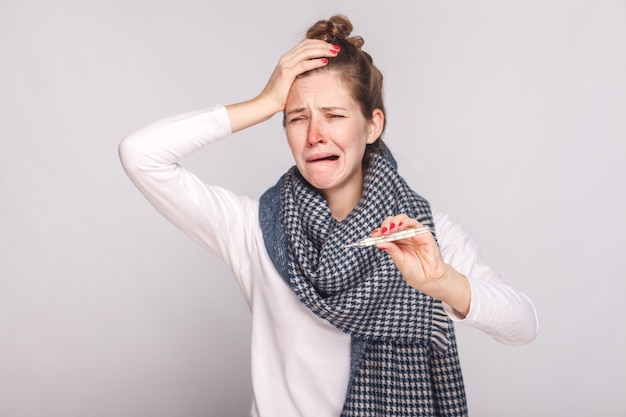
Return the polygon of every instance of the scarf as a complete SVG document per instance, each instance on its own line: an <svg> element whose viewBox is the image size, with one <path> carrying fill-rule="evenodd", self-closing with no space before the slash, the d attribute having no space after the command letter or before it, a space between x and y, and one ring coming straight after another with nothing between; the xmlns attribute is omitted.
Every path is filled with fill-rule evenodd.
<svg viewBox="0 0 626 417"><path fill-rule="evenodd" d="M345 249L343 245L367 236L388 216L404 213L435 230L429 203L410 188L398 173L396 163L388 148L384 147L381 151L372 155L365 173L362 198L349 215L339 223L333 218L325 199L306 182L295 166L288 170L275 185L264 193L260 200L259 218L267 251L278 271L300 300L315 314L351 336L351 354L350 377L342 416L433 416L460 417L468 414L453 325L439 301L416 290L406 283L388 255L374 247Z"/></svg>

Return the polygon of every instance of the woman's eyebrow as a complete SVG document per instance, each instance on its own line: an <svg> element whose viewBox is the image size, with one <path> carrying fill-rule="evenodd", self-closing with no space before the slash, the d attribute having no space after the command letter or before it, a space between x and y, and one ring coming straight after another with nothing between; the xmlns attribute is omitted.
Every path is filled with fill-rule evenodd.
<svg viewBox="0 0 626 417"><path fill-rule="evenodd" d="M323 107L318 108L323 111L337 111L335 110L347 111L347 108L339 106L321 106Z"/></svg>
<svg viewBox="0 0 626 417"><path fill-rule="evenodd" d="M295 113L299 113L305 110L305 108L304 107L300 107L298 108L297 108L290 110L285 113L286 115L290 115Z"/></svg>
<svg viewBox="0 0 626 417"><path fill-rule="evenodd" d="M347 108L339 106L322 106L317 108L320 110L326 112L331 111L335 111L339 110L343 111L347 111ZM299 113L300 113L306 110L306 108L304 107L299 107L290 110L285 113L287 116L292 114Z"/></svg>

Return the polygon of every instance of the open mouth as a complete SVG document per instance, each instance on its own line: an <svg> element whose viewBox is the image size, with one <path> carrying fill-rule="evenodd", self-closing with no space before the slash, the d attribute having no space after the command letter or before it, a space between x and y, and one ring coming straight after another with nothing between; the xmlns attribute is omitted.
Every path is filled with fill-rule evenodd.
<svg viewBox="0 0 626 417"><path fill-rule="evenodd" d="M329 161L335 161L339 159L339 156L337 155L330 155L328 156L327 156L310 160L310 162Z"/></svg>

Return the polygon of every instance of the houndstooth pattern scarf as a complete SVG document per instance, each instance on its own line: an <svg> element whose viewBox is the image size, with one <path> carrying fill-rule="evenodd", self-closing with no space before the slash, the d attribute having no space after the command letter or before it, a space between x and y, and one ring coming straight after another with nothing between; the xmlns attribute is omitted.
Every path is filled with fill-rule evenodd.
<svg viewBox="0 0 626 417"><path fill-rule="evenodd" d="M411 189L397 172L395 160L387 148L383 147L382 152L372 155L364 177L363 197L353 211L340 223L333 218L325 199L304 180L294 166L260 198L260 221L267 250L277 269L301 301L315 314L352 336L351 371L342 416L435 416L458 417L467 415L465 395L453 326L441 303L407 285L388 255L375 248L344 248L343 245L369 235L387 216L403 213L434 229L429 203Z"/></svg>

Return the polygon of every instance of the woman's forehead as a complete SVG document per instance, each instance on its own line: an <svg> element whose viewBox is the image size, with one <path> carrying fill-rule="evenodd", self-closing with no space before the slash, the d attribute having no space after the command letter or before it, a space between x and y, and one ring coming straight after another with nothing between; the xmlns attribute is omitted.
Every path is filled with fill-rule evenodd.
<svg viewBox="0 0 626 417"><path fill-rule="evenodd" d="M324 72L316 72L297 79L293 84L287 99L286 107L288 112L294 108L305 107L328 108L351 108L357 104L340 76L334 72L322 71Z"/></svg>

